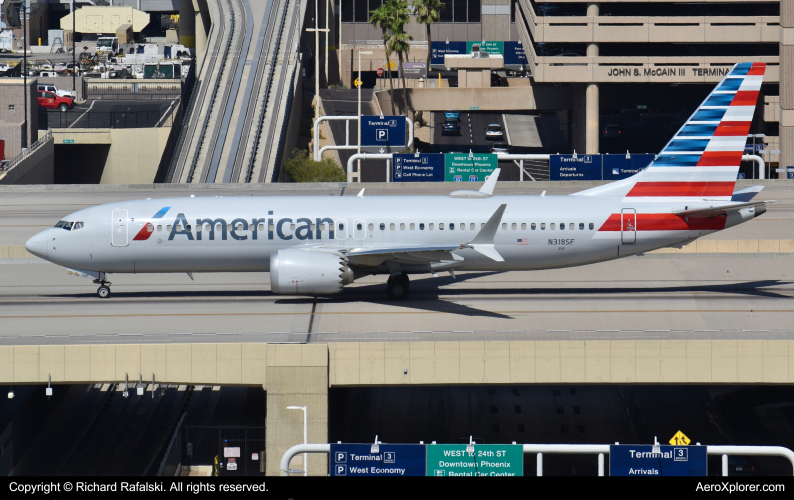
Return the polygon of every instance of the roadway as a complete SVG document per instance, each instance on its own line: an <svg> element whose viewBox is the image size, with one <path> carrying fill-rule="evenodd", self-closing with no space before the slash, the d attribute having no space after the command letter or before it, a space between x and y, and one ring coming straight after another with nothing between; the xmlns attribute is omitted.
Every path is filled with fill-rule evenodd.
<svg viewBox="0 0 794 500"><path fill-rule="evenodd" d="M535 272L483 273L459 273L456 280L447 275L414 277L409 300L391 303L385 296L384 276L358 280L341 295L317 299L271 294L268 273L232 274L196 274L193 282L185 275L112 275L113 298L100 301L90 280L67 276L63 268L35 259L0 259L0 344L52 344L178 342L287 342L468 340L691 339L790 339L794 328L794 261L789 254L652 254L583 267ZM59 189L13 187L2 191L0 210L0 245L21 245L30 235L52 225L66 213L112 200L179 196L189 191L187 186L132 188L114 186L93 188L65 186ZM791 185L779 184L766 189L764 197L780 200L761 218L708 237L714 239L794 238L794 196ZM326 185L317 189L292 185L197 189L197 195L266 194L355 195L358 190ZM449 185L410 186L380 185L368 186L367 195L447 193ZM580 188L541 183L530 189L515 182L497 186L497 193L538 192L542 188L552 194L575 191Z"/></svg>

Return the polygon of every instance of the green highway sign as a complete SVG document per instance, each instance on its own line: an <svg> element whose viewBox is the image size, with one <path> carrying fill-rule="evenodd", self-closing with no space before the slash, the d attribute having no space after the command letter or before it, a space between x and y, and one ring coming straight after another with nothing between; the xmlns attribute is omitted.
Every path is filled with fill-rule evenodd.
<svg viewBox="0 0 794 500"><path fill-rule="evenodd" d="M470 106L469 109L472 110L478 110L481 109L477 106Z"/></svg>
<svg viewBox="0 0 794 500"><path fill-rule="evenodd" d="M74 139L63 139L62 143L67 144L74 144Z"/></svg>
<svg viewBox="0 0 794 500"><path fill-rule="evenodd" d="M456 445L427 445L427 476L523 476L523 445L489 445L475 444L473 453L466 452L466 444Z"/></svg>
<svg viewBox="0 0 794 500"><path fill-rule="evenodd" d="M461 182L464 181L484 181L486 176L489 176L497 166L497 155L493 154L474 154L470 157L469 153L453 153L449 154L445 154L445 181Z"/></svg>
<svg viewBox="0 0 794 500"><path fill-rule="evenodd" d="M467 41L467 53L470 54L472 53L472 46L476 45L480 46L480 51L495 55L504 55L504 41Z"/></svg>

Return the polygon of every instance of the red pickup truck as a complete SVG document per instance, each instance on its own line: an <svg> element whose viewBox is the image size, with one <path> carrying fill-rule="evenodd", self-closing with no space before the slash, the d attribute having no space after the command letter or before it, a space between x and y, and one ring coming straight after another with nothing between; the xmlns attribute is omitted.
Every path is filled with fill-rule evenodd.
<svg viewBox="0 0 794 500"><path fill-rule="evenodd" d="M74 104L74 100L70 97L64 97L58 96L52 92L46 91L38 91L38 105L47 109L57 109L63 112L65 112L73 108Z"/></svg>

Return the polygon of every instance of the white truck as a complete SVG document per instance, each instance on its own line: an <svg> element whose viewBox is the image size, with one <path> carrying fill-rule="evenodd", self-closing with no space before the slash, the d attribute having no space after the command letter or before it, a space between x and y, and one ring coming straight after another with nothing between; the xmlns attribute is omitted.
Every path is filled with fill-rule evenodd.
<svg viewBox="0 0 794 500"><path fill-rule="evenodd" d="M12 30L3 30L0 34L0 52L7 53L11 52L13 49L13 44L14 36Z"/></svg>
<svg viewBox="0 0 794 500"><path fill-rule="evenodd" d="M97 37L96 54L106 54L106 55L118 53L119 49L119 41L118 37Z"/></svg>
<svg viewBox="0 0 794 500"><path fill-rule="evenodd" d="M75 100L76 96L76 92L58 89L54 84L45 83L39 84L37 89L39 92L44 91L51 92L55 94L60 97L69 97Z"/></svg>

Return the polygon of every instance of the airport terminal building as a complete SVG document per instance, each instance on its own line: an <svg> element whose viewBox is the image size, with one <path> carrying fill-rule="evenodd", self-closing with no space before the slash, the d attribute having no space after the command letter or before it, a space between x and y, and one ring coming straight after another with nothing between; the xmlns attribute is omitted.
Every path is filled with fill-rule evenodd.
<svg viewBox="0 0 794 500"><path fill-rule="evenodd" d="M449 0L439 22L431 25L433 60L431 69L458 71L458 87L489 86L486 79L471 79L472 68L450 66L448 56L444 65L441 52L459 53L478 46L496 56L501 50L504 62L488 69L527 77L535 99L505 103L506 109L533 109L556 112L571 149L586 153L657 152L735 62L766 62L767 70L750 133L757 136L755 150L781 150L781 155L764 155L772 164L772 177L777 177L776 168L794 165L794 31L794 0L777 2L617 0L589 3L562 0L554 3L540 3L529 0ZM368 12L380 6L382 0L341 0L335 7L336 16L331 39L339 44L339 76L348 87L358 71L356 50L368 47L375 55L362 57L362 72L375 72L384 62L380 30L369 23ZM414 38L409 61L424 61L428 48L425 27L412 21L408 31ZM617 142L605 138L603 128L614 123L625 136ZM438 107L451 104L445 99L438 99ZM435 81L408 84L435 86ZM509 86L519 83L508 78Z"/></svg>

